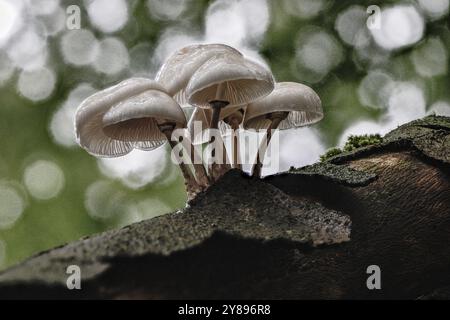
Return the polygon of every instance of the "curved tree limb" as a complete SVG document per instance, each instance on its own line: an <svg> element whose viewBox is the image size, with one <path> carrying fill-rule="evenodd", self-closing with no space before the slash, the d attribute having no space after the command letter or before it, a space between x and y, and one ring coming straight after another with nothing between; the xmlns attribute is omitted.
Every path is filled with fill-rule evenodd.
<svg viewBox="0 0 450 320"><path fill-rule="evenodd" d="M334 299L349 298L443 298L450 284L450 119L432 116L405 125L388 134L383 143L336 156L329 161L261 180L245 177L237 170L230 171L208 190L195 198L185 210L84 239L40 254L0 274L0 298L42 298L248 298ZM70 265L79 265L82 272L82 290L67 290L65 269ZM366 286L366 267L377 264L381 269L382 290L368 290Z"/></svg>

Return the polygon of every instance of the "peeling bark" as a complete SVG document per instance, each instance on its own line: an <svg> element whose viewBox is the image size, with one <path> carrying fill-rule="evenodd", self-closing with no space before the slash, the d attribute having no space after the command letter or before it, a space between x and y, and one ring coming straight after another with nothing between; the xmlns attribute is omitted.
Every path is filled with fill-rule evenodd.
<svg viewBox="0 0 450 320"><path fill-rule="evenodd" d="M447 298L450 279L450 119L432 116L407 124L388 134L381 144L363 148L336 156L329 161L260 180L246 177L236 170L230 171L208 190L195 198L185 210L84 239L40 254L0 274L0 298L190 298L241 298L310 299ZM82 269L82 290L67 290L65 268L75 264ZM366 286L366 267L376 264L381 268L382 290L368 290Z"/></svg>

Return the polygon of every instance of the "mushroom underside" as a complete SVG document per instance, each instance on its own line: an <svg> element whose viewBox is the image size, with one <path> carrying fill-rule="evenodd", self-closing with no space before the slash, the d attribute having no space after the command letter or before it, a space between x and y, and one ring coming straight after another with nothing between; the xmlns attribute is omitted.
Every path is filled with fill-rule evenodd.
<svg viewBox="0 0 450 320"><path fill-rule="evenodd" d="M190 103L202 108L210 108L210 102L217 100L226 101L231 105L241 105L249 103L258 99L263 96L267 95L273 88L272 84L263 80L251 79L239 79L235 80L232 80L221 83L215 83L203 88L199 88L190 94L189 101ZM219 86L223 85L223 92L218 97Z"/></svg>
<svg viewBox="0 0 450 320"><path fill-rule="evenodd" d="M165 135L161 131L158 124L158 120L152 117L147 117L145 118L141 118L131 119L108 125L103 128L104 133L109 137L115 140L133 142L145 141L148 142L154 142L165 141L166 139ZM161 124L165 121L160 121Z"/></svg>
<svg viewBox="0 0 450 320"><path fill-rule="evenodd" d="M128 154L133 148L133 144L128 141L119 141L108 136L104 133L103 128L100 124L104 114L98 114L91 118L89 122L86 123L78 129L78 137L80 145L90 153L90 154L101 157L119 157Z"/></svg>
<svg viewBox="0 0 450 320"><path fill-rule="evenodd" d="M277 129L284 130L309 125L317 122L321 120L324 114L317 112L291 111L286 119L282 120L279 125ZM266 115L263 115L247 120L245 124L245 129L263 130L269 128L271 121Z"/></svg>

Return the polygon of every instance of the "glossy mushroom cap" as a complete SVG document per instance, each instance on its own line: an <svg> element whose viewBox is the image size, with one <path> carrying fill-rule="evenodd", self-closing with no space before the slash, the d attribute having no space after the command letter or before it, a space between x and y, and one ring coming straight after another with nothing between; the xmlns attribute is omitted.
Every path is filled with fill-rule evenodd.
<svg viewBox="0 0 450 320"><path fill-rule="evenodd" d="M77 110L75 118L75 129L78 143L91 154L101 157L115 157L122 156L130 152L135 148L148 150L153 149L163 144L164 142L154 143L156 142L140 142L134 143L130 141L121 141L113 139L105 134L103 130L103 119L104 115L109 109L123 100L149 90L160 90L165 91L163 87L155 81L143 78L132 78L121 82L114 86L101 91L89 97L81 103Z"/></svg>
<svg viewBox="0 0 450 320"><path fill-rule="evenodd" d="M162 86L166 88L169 95L174 96L176 101L183 105L185 104L185 89L192 76L203 64L211 58L217 55L232 54L232 55L243 56L240 52L229 46L222 44L203 44L188 46L179 50L169 57L157 73L155 80L159 82Z"/></svg>
<svg viewBox="0 0 450 320"><path fill-rule="evenodd" d="M195 145L206 143L209 141L207 131L210 122L212 117L212 111L209 109L195 108L195 109L188 123L187 127L189 132L192 136L192 143ZM232 106L224 109L220 116L220 120L222 120L219 124L219 129L222 135L226 135L226 130L231 127L224 123L223 120L241 109L245 109L245 106ZM201 122L202 133L195 132L195 122Z"/></svg>
<svg viewBox="0 0 450 320"><path fill-rule="evenodd" d="M226 101L232 106L247 104L267 95L274 89L274 81L271 72L259 64L239 56L227 54L228 55L215 56L202 65L192 77L186 89L186 93L189 103L198 107L205 108L210 108L210 102L215 100ZM219 90L223 92L218 94Z"/></svg>
<svg viewBox="0 0 450 320"><path fill-rule="evenodd" d="M274 92L264 98L248 105L244 121L244 128L257 130L266 129L270 126L270 120L267 116L272 113L277 112L289 112L287 118L281 121L278 127L280 130L304 126L318 122L323 118L323 112L320 99L314 90L307 86L298 83L288 82L276 83Z"/></svg>
<svg viewBox="0 0 450 320"><path fill-rule="evenodd" d="M128 142L153 141L157 143L166 140L166 136L160 130L160 125L168 125L173 126L173 129L178 128L182 128L186 126L186 118L184 112L175 100L170 97L167 93L159 90L149 90L137 95L122 101L114 106L104 115L103 119L104 131L106 135L116 140Z"/></svg>

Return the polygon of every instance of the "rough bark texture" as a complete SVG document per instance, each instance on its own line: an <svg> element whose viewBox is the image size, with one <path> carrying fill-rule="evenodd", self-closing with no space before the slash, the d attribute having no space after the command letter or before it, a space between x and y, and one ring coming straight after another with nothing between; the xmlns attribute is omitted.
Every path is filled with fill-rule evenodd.
<svg viewBox="0 0 450 320"><path fill-rule="evenodd" d="M432 116L400 127L385 137L383 143L336 156L328 161L261 180L246 178L239 171L232 170L206 192L200 195L184 210L78 241L40 254L0 274L0 298L220 298L330 299L425 298L448 298L450 284L450 119ZM70 265L79 265L82 271L82 290L67 290L65 269ZM366 286L366 268L373 263L381 267L382 290L368 290Z"/></svg>

